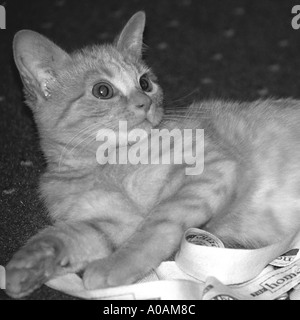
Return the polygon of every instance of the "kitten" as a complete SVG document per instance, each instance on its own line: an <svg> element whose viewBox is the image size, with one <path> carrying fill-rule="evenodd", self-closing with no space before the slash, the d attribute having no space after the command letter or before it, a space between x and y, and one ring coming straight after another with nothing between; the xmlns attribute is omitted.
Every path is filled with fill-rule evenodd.
<svg viewBox="0 0 300 320"><path fill-rule="evenodd" d="M7 293L16 298L26 296L51 278L62 273L84 270L83 281L87 289L101 288L132 283L171 256L178 248L184 232L188 227L200 227L217 235L230 247L258 248L281 239L300 228L300 102L295 100L270 100L245 103L214 101L195 102L186 110L169 110L163 119L163 95L154 75L141 59L142 51L142 38L145 22L144 12L138 12L129 21L113 45L93 46L74 53L68 54L44 37L32 31L20 31L14 38L14 56L24 84L27 104L31 107L39 129L42 149L48 161L48 167L40 181L40 192L54 221L53 225L40 232L13 256L7 267ZM95 155L100 143L95 140L98 129L107 128L117 131L119 120L127 121L128 129L141 128L149 132L151 128L205 129L205 160L203 174L193 176L185 174L186 165L98 165Z"/></svg>

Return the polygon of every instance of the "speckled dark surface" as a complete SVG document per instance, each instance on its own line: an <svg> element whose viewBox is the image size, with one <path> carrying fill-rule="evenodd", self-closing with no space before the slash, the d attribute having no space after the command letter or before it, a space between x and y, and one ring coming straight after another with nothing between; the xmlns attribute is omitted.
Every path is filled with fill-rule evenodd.
<svg viewBox="0 0 300 320"><path fill-rule="evenodd" d="M145 42L149 47L145 58L156 72L165 91L168 103L175 100L175 104L187 103L196 98L215 97L244 100L253 100L263 96L290 97L300 98L300 31L293 30L291 26L291 10L296 1L280 0L137 0L128 1L112 0L87 0L83 1L69 0L6 0L7 16L7 29L0 31L0 265L5 265L16 250L31 236L49 222L45 208L38 200L36 191L39 175L44 169L44 160L39 148L37 133L29 110L22 102L21 83L12 59L11 43L14 33L21 29L31 29L46 35L67 50L72 50L87 44L112 40L132 14L141 9L147 12L147 27L145 35ZM73 299L43 286L27 299ZM7 295L0 291L0 299L8 299Z"/></svg>

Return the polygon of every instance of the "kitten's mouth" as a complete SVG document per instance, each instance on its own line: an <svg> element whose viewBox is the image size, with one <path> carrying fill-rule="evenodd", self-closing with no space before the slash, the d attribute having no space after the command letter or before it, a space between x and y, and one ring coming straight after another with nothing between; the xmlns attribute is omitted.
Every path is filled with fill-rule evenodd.
<svg viewBox="0 0 300 320"><path fill-rule="evenodd" d="M144 120L139 123L136 127L140 129L144 129L143 130L147 131L147 133L150 133L150 131L154 126L152 122L147 118L144 119Z"/></svg>
<svg viewBox="0 0 300 320"><path fill-rule="evenodd" d="M135 124L130 127L132 128L128 128L129 131L135 129L141 129L145 131L148 135L151 133L151 129L152 129L158 125L162 119L163 113L156 109L150 109L145 116L145 117Z"/></svg>

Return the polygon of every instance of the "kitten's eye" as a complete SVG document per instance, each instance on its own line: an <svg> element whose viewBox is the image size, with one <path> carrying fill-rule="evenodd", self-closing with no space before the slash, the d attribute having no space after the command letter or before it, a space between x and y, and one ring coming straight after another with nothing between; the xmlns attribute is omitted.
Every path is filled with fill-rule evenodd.
<svg viewBox="0 0 300 320"><path fill-rule="evenodd" d="M93 86L92 94L97 98L102 99L109 99L113 97L114 93L114 91L111 85L105 82L100 82Z"/></svg>
<svg viewBox="0 0 300 320"><path fill-rule="evenodd" d="M143 91L148 92L150 92L152 89L152 84L150 80L149 80L147 75L142 75L144 76L141 76L139 83L140 83L140 87L141 87Z"/></svg>

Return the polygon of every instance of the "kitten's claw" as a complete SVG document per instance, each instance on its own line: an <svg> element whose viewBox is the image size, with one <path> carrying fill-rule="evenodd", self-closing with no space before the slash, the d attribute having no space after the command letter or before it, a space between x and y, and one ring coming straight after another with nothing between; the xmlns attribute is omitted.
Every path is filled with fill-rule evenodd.
<svg viewBox="0 0 300 320"><path fill-rule="evenodd" d="M13 298L21 298L28 295L45 283L49 278L53 276L60 264L62 253L63 244L56 239L49 239L45 240L42 240L31 242L15 254L12 259L8 264L6 268L6 293Z"/></svg>

